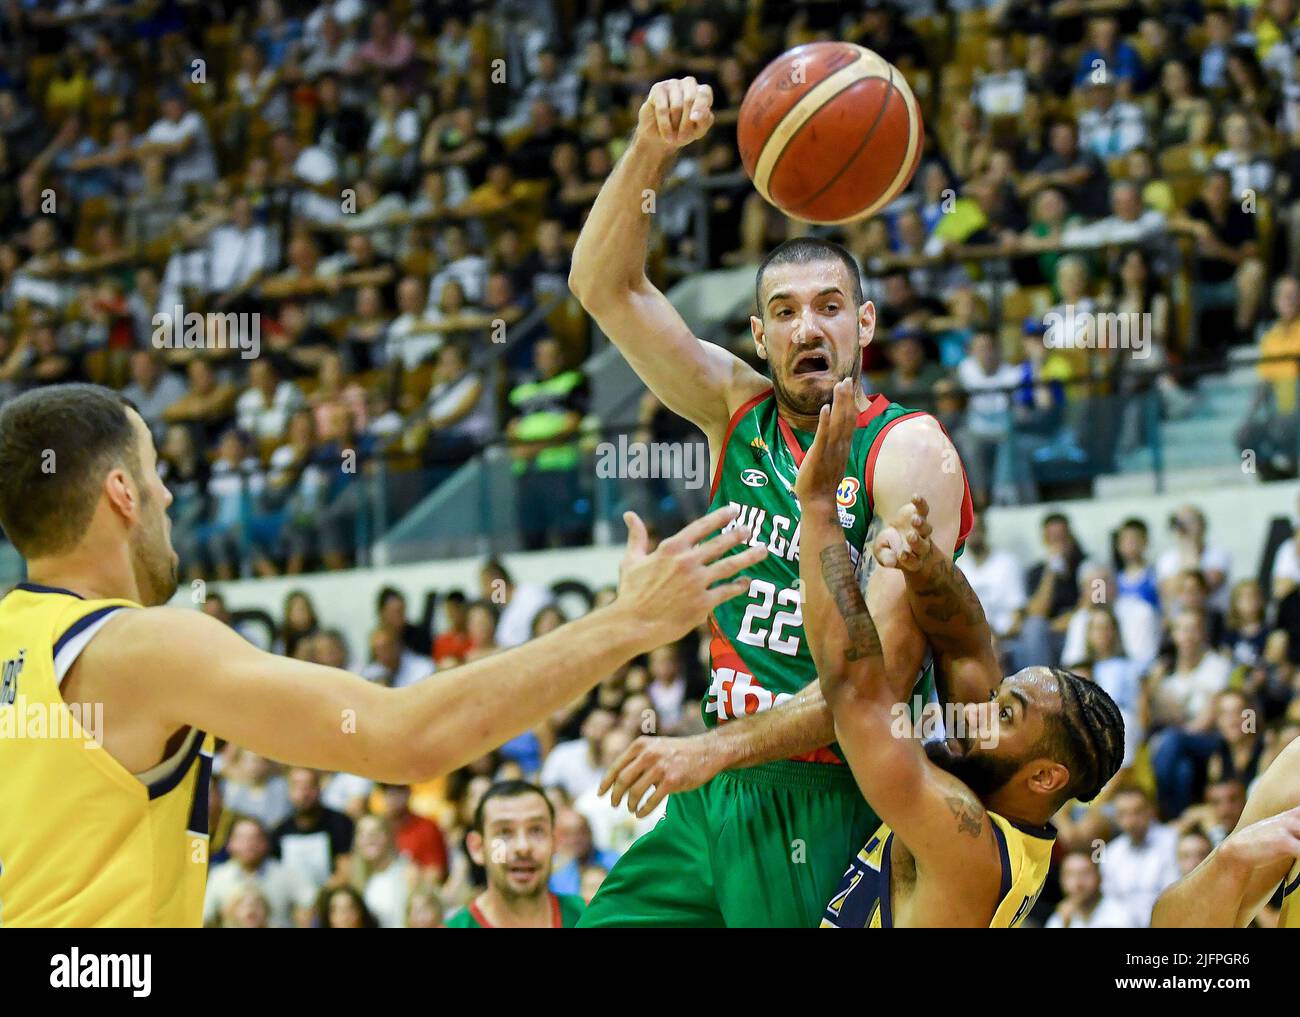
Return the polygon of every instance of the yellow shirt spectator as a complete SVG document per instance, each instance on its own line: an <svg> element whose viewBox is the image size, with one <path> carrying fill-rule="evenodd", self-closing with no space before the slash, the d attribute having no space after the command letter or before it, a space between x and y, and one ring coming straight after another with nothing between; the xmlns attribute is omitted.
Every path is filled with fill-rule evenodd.
<svg viewBox="0 0 1300 1017"><path fill-rule="evenodd" d="M1295 359L1290 360L1261 361L1257 367L1259 377L1273 385L1277 410L1281 413L1289 413L1295 409L1297 380L1300 376ZM1287 322L1280 321L1269 329L1261 340L1260 349L1260 358L1279 357L1300 357L1300 317Z"/></svg>

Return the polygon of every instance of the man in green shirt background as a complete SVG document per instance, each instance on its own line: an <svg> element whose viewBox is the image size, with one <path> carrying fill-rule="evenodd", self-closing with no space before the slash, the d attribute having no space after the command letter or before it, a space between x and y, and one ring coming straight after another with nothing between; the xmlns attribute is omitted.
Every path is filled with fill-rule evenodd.
<svg viewBox="0 0 1300 1017"><path fill-rule="evenodd" d="M555 894L548 890L554 846L554 809L540 787L522 780L498 781L484 793L476 809L473 829L467 834L466 845L472 859L486 870L487 888L447 921L447 928L574 928L586 905L581 897Z"/></svg>

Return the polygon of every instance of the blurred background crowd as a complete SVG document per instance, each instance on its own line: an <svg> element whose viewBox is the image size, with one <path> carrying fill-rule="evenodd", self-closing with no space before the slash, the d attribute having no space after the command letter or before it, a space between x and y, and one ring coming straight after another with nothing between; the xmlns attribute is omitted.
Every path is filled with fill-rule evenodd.
<svg viewBox="0 0 1300 1017"><path fill-rule="evenodd" d="M739 169L734 129L747 82L778 51L812 39L849 39L878 51L908 76L926 117L925 154L910 190L875 219L825 232L858 256L880 325L863 363L867 387L938 415L960 448L979 509L1106 494L1179 468L1210 483L1296 476L1300 319L1300 10L1298 0L951 0L675 0L261 0L8 0L0 4L0 401L30 387L87 379L122 389L155 429L185 578L228 580L364 566L384 532L495 454L517 500L509 532L461 511L491 547L537 549L602 541L601 520L635 503L662 529L701 510L702 492L638 480L603 492L590 466L594 443L618 433L679 444L700 437L637 386L614 398L609 348L566 290L572 243L652 81L689 74L713 86L718 123L706 140L683 153L657 200L650 273L698 331L751 359L752 268L772 245L805 229L763 204ZM1096 804L1062 814L1059 859L1033 922L1144 925L1156 894L1230 830L1252 780L1299 730L1300 552L1289 521L1260 536L1257 560L1231 561L1191 503L1156 533L1138 521L1117 528L1107 546L1079 547L1066 513L1043 520L1041 558L1022 561L975 531L962 558L1011 667L1048 662L1089 671L1124 708L1130 743L1124 771ZM552 886L585 897L644 825L595 796L602 771L638 735L692 735L708 677L702 642L691 638L620 671L563 714L444 781L409 789L290 769L226 745L214 777L212 924L437 924L488 878L464 848L479 797L494 780L536 779L555 804ZM302 591L287 600L273 637L279 650L400 685L526 640L565 620L547 588L515 585L491 562L481 589L409 606L395 590L380 600L369 646L349 646ZM1054 313L1072 323L1112 314L1134 326L1129 345L1097 349L1082 326L1067 344L1048 330ZM196 343L160 343L157 317L205 314ZM257 356L218 341L214 321L257 336ZM241 612L212 590L204 607L238 626Z"/></svg>

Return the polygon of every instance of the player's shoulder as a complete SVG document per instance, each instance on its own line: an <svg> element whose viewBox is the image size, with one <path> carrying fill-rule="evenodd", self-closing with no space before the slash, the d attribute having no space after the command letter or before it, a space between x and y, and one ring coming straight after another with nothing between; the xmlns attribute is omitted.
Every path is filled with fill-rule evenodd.
<svg viewBox="0 0 1300 1017"><path fill-rule="evenodd" d="M578 895L564 894L557 894L562 918L562 927L567 928L576 927L578 921L587 908L587 904L584 898Z"/></svg>

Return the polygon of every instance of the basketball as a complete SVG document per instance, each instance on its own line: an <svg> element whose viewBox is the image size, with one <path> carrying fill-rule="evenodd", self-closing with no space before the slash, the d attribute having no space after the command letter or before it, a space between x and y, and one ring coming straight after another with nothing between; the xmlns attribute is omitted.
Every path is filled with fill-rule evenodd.
<svg viewBox="0 0 1300 1017"><path fill-rule="evenodd" d="M748 88L739 112L738 145L744 168L762 197L793 219L816 224L843 224L875 214L903 191L916 171L923 147L923 124L920 109L906 80L894 66L869 49L845 42L817 42L791 48L767 65Z"/></svg>

